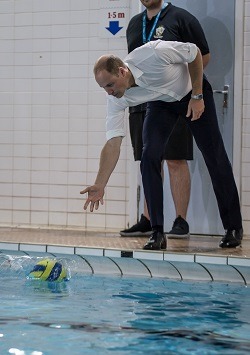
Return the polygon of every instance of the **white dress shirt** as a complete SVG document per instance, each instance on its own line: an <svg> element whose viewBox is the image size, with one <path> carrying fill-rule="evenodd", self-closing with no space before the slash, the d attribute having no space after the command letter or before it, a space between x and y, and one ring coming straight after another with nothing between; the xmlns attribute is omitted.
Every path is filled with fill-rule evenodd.
<svg viewBox="0 0 250 355"><path fill-rule="evenodd" d="M125 137L125 126L124 121L125 113L125 109L130 106L135 106L147 102L159 100L168 102L179 101L190 92L192 88L191 81L188 69L188 63L192 62L196 57L198 48L195 44L170 41L157 40L149 42L142 46L137 48L125 57L124 61L132 73L135 80L136 86L126 90L124 96L120 98L109 95L107 99L106 137L108 140L114 137Z"/></svg>

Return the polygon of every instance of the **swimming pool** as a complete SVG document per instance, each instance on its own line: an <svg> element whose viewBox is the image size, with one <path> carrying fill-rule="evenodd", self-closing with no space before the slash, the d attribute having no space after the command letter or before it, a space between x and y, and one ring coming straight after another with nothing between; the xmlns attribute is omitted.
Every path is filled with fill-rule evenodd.
<svg viewBox="0 0 250 355"><path fill-rule="evenodd" d="M2 257L0 272L1 287L0 300L0 354L32 355L71 354L218 354L248 354L250 343L250 289L242 285L208 282L187 282L145 277L124 277L86 274L77 272L77 264L72 267L71 281L58 283L30 280L25 277L35 263L36 258L20 258L15 256L12 263Z"/></svg>

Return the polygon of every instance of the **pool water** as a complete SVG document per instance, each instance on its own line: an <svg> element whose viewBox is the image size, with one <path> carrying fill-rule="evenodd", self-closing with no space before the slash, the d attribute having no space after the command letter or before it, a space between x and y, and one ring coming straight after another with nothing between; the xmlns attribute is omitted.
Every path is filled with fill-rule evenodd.
<svg viewBox="0 0 250 355"><path fill-rule="evenodd" d="M1 290L0 295L0 354L36 355L113 354L190 354L232 354L249 354L250 342L250 289L242 285L195 282L184 282L153 278L138 278L112 277L93 275L73 275L69 281L58 283L26 279L27 270L7 269L0 269Z"/></svg>

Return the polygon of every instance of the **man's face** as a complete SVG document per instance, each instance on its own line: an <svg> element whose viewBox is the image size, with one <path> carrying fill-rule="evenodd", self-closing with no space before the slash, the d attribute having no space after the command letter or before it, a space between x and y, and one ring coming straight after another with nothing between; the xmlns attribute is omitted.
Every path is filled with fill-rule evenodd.
<svg viewBox="0 0 250 355"><path fill-rule="evenodd" d="M128 88L128 80L126 79L126 75L127 69L125 68L120 67L117 75L112 74L104 70L98 72L95 77L96 81L99 85L101 87L110 95L114 96L117 98L121 98L124 94L125 92Z"/></svg>
<svg viewBox="0 0 250 355"><path fill-rule="evenodd" d="M151 10L161 7L162 1L163 0L140 0L143 6L147 7L146 8Z"/></svg>

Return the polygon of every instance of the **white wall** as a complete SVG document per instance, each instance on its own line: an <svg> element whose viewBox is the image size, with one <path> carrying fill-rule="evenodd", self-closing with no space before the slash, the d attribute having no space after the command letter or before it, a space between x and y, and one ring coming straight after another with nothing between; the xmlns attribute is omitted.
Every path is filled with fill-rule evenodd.
<svg viewBox="0 0 250 355"><path fill-rule="evenodd" d="M130 221L136 218L133 182L136 174L136 166L133 162L129 137L124 140L120 161L110 180L106 193L105 205L93 214L82 211L84 199L79 193L85 186L93 183L97 171L100 151L105 141L105 94L95 83L92 73L93 64L98 57L106 52L114 52L123 58L127 52L125 39L107 39L99 38L99 0L0 0L0 197L0 225L22 226L63 227L79 227L85 229L122 229ZM242 206L245 232L250 235L250 33L250 0L245 0L244 75L243 96L242 159ZM131 0L131 14L140 6Z"/></svg>
<svg viewBox="0 0 250 355"><path fill-rule="evenodd" d="M58 226L110 229L119 229L125 226L127 210L128 179L127 174L127 148L125 139L120 160L107 189L105 205L96 214L83 212L82 208L84 200L79 193L86 185L93 183L98 167L98 160L101 148L105 141L105 118L106 104L104 91L98 87L93 78L92 70L95 60L104 53L113 51L122 57L126 54L126 39L107 39L99 38L99 1L67 0L7 0L0 2L0 158L0 225Z"/></svg>

